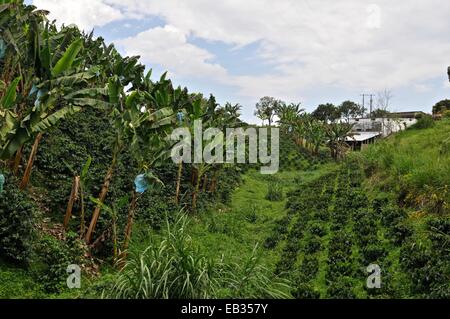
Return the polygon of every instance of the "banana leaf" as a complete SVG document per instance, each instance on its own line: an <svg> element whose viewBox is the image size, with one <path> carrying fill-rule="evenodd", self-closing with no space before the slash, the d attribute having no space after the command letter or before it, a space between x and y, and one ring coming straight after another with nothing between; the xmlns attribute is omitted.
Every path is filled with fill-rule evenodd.
<svg viewBox="0 0 450 319"><path fill-rule="evenodd" d="M17 87L21 79L21 77L17 77L17 78L13 80L6 91L6 92L0 101L0 108L5 109L9 109L14 103L16 99L16 93Z"/></svg>
<svg viewBox="0 0 450 319"><path fill-rule="evenodd" d="M78 39L73 42L68 48L63 55L52 69L52 76L55 77L68 70L71 68L77 56L81 50L83 46L83 44L82 39Z"/></svg>

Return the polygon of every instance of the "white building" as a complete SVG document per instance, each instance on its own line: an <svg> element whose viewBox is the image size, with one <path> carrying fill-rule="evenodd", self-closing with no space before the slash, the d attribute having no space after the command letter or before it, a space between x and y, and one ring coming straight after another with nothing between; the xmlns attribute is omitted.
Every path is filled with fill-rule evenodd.
<svg viewBox="0 0 450 319"><path fill-rule="evenodd" d="M379 132L384 137L391 135L393 133L398 132L407 128L413 125L417 122L417 118L424 114L423 112L400 112L396 113L389 113L389 117L379 118L360 118L350 119L349 122L354 125L354 132ZM340 120L343 122L346 120Z"/></svg>
<svg viewBox="0 0 450 319"><path fill-rule="evenodd" d="M350 119L349 123L353 125L354 136L346 139L353 149L363 149L366 145L374 143L377 138L386 137L394 133L404 130L417 122L418 117L425 114L422 112L399 112L397 113L389 113L389 116L384 118L358 118ZM340 122L347 122L347 120L341 119Z"/></svg>

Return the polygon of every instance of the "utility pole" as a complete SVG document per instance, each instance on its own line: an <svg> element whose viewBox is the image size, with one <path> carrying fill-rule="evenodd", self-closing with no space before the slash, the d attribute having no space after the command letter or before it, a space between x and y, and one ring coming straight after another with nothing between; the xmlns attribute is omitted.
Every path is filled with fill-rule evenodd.
<svg viewBox="0 0 450 319"><path fill-rule="evenodd" d="M371 116L373 109L373 100L374 94L361 94L361 95L363 98L363 103L362 108L363 106L363 113L365 110L365 96L370 97L369 115L369 117Z"/></svg>

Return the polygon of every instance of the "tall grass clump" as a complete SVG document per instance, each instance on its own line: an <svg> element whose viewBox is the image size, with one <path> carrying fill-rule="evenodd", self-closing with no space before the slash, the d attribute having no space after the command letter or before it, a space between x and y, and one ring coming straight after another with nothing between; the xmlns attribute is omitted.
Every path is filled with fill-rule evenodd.
<svg viewBox="0 0 450 319"><path fill-rule="evenodd" d="M207 258L201 251L196 248L187 232L188 222L186 215L179 215L171 225L168 221L166 228L162 233L160 239L153 239L146 249L137 253L131 253L123 268L114 281L113 287L103 292L103 298L124 299L193 299L250 297L259 298L285 298L289 296L285 291L289 291L289 283L270 275L269 269L260 265L256 248L248 260L242 260L236 263L225 263L223 257L216 259Z"/></svg>
<svg viewBox="0 0 450 319"><path fill-rule="evenodd" d="M281 182L275 179L270 179L268 182L268 189L267 194L265 198L270 201L282 201L284 196L283 195L283 186Z"/></svg>
<svg viewBox="0 0 450 319"><path fill-rule="evenodd" d="M123 270L119 275L111 292L106 294L107 297L123 299L189 299L210 298L215 295L218 284L217 278L219 277L218 269L220 268L218 264L208 259L193 246L191 239L186 232L187 222L186 216L180 216L172 226L168 222L164 234L164 239L159 243L153 242L142 252L131 254Z"/></svg>
<svg viewBox="0 0 450 319"><path fill-rule="evenodd" d="M253 250L252 254L245 260L224 265L224 285L228 290L226 294L222 296L226 298L255 299L263 298L270 299L283 299L290 298L290 294L287 292L291 289L288 281L280 278L274 275L264 266L260 262L258 251L258 245L256 245Z"/></svg>

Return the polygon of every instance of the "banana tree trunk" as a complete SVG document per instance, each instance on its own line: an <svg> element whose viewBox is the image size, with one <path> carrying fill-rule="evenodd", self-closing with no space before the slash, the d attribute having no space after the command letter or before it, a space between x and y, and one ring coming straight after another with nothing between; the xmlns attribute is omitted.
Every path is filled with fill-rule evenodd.
<svg viewBox="0 0 450 319"><path fill-rule="evenodd" d="M66 211L66 212L63 225L64 225L64 229L67 230L72 214L73 206L78 197L78 194L80 182L80 178L79 176L75 176L73 181L72 188Z"/></svg>
<svg viewBox="0 0 450 319"><path fill-rule="evenodd" d="M202 191L205 192L206 190L207 184L208 182L208 178L206 174L205 173L203 180L203 186Z"/></svg>
<svg viewBox="0 0 450 319"><path fill-rule="evenodd" d="M116 165L118 153L113 154L113 158L104 180L102 188L98 200L103 203L109 190L110 185ZM93 233L95 229L100 213L101 209L100 205L97 205L94 211L88 230L85 237L85 240L88 245L91 242Z"/></svg>
<svg viewBox="0 0 450 319"><path fill-rule="evenodd" d="M217 170L214 174L210 183L209 192L214 193L216 191L216 187L218 176L219 174Z"/></svg>
<svg viewBox="0 0 450 319"><path fill-rule="evenodd" d="M137 196L136 192L133 191L132 200L129 209L128 213L127 224L125 230L125 237L123 246L123 250L125 253L129 246L130 238L131 240L132 227L133 227L135 211L137 203Z"/></svg>
<svg viewBox="0 0 450 319"><path fill-rule="evenodd" d="M39 144L43 136L43 133L39 133L36 137L31 151L23 177L20 185L20 189L23 190L28 186L33 166L34 161L38 150Z"/></svg>
<svg viewBox="0 0 450 319"><path fill-rule="evenodd" d="M183 166L182 161L180 161L178 169L177 179L176 190L175 203L178 204L179 202L179 197L181 181L182 170Z"/></svg>
<svg viewBox="0 0 450 319"><path fill-rule="evenodd" d="M12 169L14 175L17 176L18 174L19 167L21 163L23 152L23 144L17 151L15 155L15 156Z"/></svg>
<svg viewBox="0 0 450 319"><path fill-rule="evenodd" d="M192 167L191 178L191 184L194 185L195 185L197 179L196 178L197 171L193 168Z"/></svg>
<svg viewBox="0 0 450 319"><path fill-rule="evenodd" d="M135 191L133 191L132 200L129 208L127 220L127 224L125 230L125 237L122 251L120 252L120 256L118 256L117 265L119 269L123 269L124 268L126 264L126 260L128 256L128 250L132 232L132 228L134 221L134 216L137 203L137 195ZM117 254L117 252L115 249L115 254Z"/></svg>

